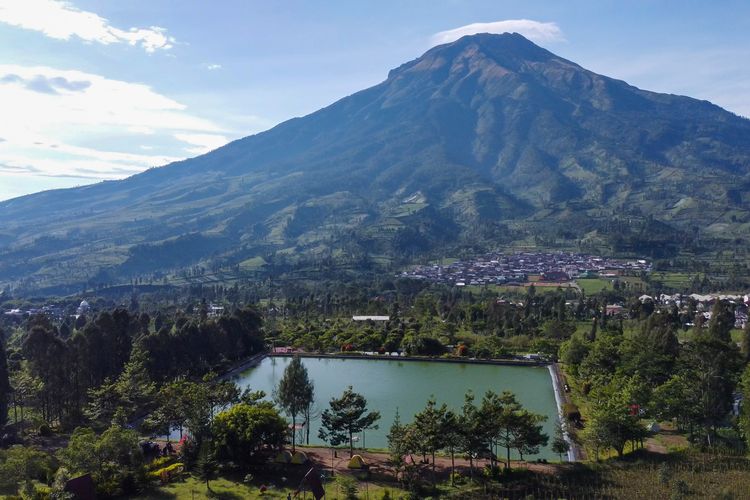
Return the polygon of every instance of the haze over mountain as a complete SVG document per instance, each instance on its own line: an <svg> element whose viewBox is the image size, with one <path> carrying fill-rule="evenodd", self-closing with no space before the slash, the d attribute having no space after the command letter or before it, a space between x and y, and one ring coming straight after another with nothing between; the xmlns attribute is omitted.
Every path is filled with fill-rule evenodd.
<svg viewBox="0 0 750 500"><path fill-rule="evenodd" d="M386 80L307 116L294 119L201 156L147 171L124 180L36 194L0 203L0 282L40 289L70 285L125 282L136 276L169 277L196 266L237 276L263 263L256 257L291 266L312 262L361 268L405 263L420 256L484 250L507 244L562 246L601 251L673 256L682 251L699 252L708 245L733 245L746 241L750 232L750 122L706 101L645 91L587 70L536 45L517 34L481 34L433 48L422 56L391 71Z"/></svg>

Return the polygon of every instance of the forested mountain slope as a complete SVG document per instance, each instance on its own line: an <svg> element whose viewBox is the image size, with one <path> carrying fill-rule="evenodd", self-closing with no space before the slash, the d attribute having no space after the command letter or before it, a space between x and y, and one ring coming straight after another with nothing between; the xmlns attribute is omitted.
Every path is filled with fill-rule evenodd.
<svg viewBox="0 0 750 500"><path fill-rule="evenodd" d="M424 253L442 254L458 249L480 250L519 241L548 245L566 244L612 252L633 252L656 257L673 255L682 248L701 251L700 244L733 245L746 241L750 232L750 122L706 101L646 91L589 71L542 48L516 34L494 35L480 34L431 49L422 56L391 71L385 81L302 118L296 118L198 157L157 168L124 180L31 195L0 203L0 282L34 288L127 280L133 276L159 276L193 266L239 270L256 256L293 265L311 261L361 268L406 262Z"/></svg>

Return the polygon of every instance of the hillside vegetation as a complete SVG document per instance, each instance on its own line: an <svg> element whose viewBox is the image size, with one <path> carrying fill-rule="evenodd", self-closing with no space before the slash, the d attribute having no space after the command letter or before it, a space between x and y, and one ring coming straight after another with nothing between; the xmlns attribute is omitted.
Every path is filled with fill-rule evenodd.
<svg viewBox="0 0 750 500"><path fill-rule="evenodd" d="M294 118L267 131L234 142L202 156L154 169L127 179L72 189L49 191L0 203L0 283L36 290L124 282L140 276L159 281L198 266L212 272L256 273L261 268L245 264L258 257L278 268L361 270L391 268L431 255L447 256L505 246L559 248L663 258L703 256L718 249L741 253L750 232L747 191L750 186L750 122L706 101L645 91L588 70L555 55L516 34L488 35L483 33L440 46L391 71L385 81L302 118Z"/></svg>

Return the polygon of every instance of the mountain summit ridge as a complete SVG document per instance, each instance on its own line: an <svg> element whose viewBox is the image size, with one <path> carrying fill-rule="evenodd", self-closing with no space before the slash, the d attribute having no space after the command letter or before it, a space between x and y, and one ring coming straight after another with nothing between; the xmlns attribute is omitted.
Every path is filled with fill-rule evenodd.
<svg viewBox="0 0 750 500"><path fill-rule="evenodd" d="M111 282L146 273L168 274L194 264L231 268L259 255L295 266L306 260L335 259L343 266L372 266L375 261L399 264L429 252L475 251L534 238L552 245L570 245L613 252L632 252L638 244L649 254L659 245L642 235L649 225L658 224L660 233L683 245L700 233L705 241L721 241L730 226L733 238L748 239L750 228L749 198L744 194L750 186L750 122L703 100L647 91L585 69L534 44L518 34L478 34L429 49L425 54L390 71L386 80L303 117L288 120L266 131L235 141L204 155L151 170L124 180L36 194L0 203L0 216L10 224L0 231L0 282L20 283L31 288L67 284L72 280L51 268L78 269L83 282ZM194 249L175 259L174 250L187 236ZM23 258L30 277L25 282L18 264ZM75 258L90 255L95 265L85 266ZM665 254L674 255L679 249L667 243ZM619 217L632 221L620 227Z"/></svg>

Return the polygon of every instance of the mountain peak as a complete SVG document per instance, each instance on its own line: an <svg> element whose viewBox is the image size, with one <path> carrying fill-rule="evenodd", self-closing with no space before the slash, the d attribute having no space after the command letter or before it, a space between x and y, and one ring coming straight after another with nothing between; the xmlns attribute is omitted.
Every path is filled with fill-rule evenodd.
<svg viewBox="0 0 750 500"><path fill-rule="evenodd" d="M530 62L544 62L553 59L561 59L547 50L537 45L522 35L514 32L501 34L481 33L464 36L455 41L433 47L420 57L402 65L390 72L388 76L390 78L413 71L421 71L440 68L450 63L469 59L491 61L510 70L518 70L523 63Z"/></svg>

